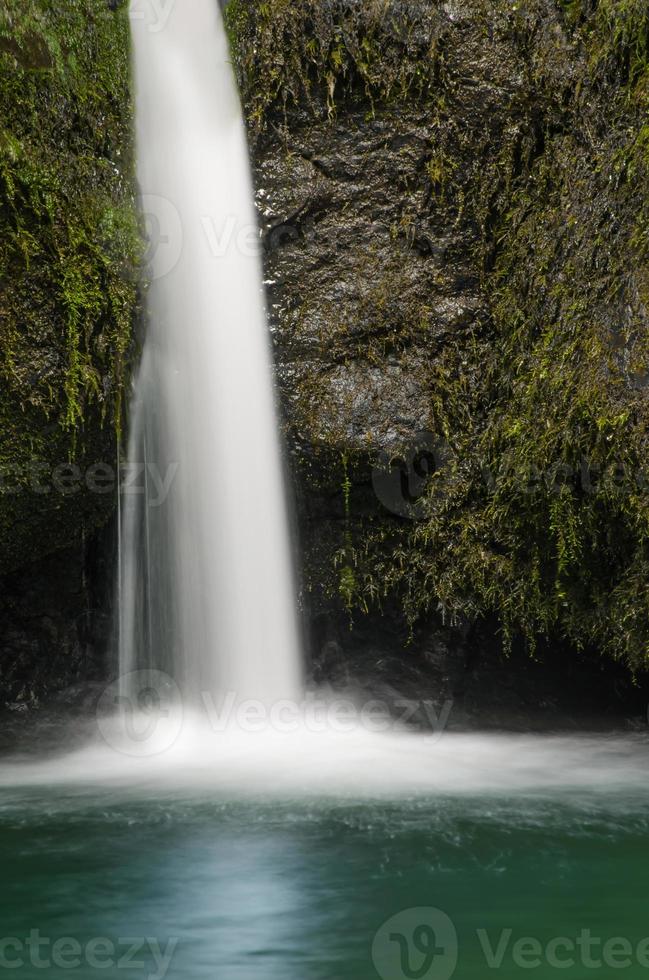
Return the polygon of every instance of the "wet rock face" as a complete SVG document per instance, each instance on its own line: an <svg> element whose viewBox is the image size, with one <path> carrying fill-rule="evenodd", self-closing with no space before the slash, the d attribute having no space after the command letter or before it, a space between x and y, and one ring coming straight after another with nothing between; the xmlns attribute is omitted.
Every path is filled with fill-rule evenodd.
<svg viewBox="0 0 649 980"><path fill-rule="evenodd" d="M421 365L445 339L472 324L479 312L475 271L466 260L447 270L444 255L453 250L465 253L458 233L449 228L443 238L429 210L430 191L426 168L430 152L430 132L418 111L387 113L368 121L362 110L346 114L336 122L290 134L287 148L265 147L257 161L258 200L265 216L269 297L292 424L322 442L390 444L398 436L431 425L428 381Z"/></svg>
<svg viewBox="0 0 649 980"><path fill-rule="evenodd" d="M649 512L646 391L649 222L648 50L645 0L492 0L228 0L226 16L248 117L274 342L303 552L302 603L309 627L315 675L351 681L350 672L430 688L473 705L498 703L494 690L524 690L531 650L558 650L565 661L599 669L601 651L643 670L649 645ZM128 27L123 3L115 14L104 0L88 0L87 6L25 4L25 17L0 17L0 58L6 71L0 94L6 126L0 135L3 317L0 326L0 470L10 464L11 492L0 492L0 681L7 699L31 701L95 668L106 645L108 598L92 598L93 562L84 557L109 517L114 496L85 491L88 465L114 461L115 429L135 306L136 229L129 175ZM34 493L30 483L69 461L71 451L83 477L79 493ZM503 642L521 657L503 659Z"/></svg>
<svg viewBox="0 0 649 980"><path fill-rule="evenodd" d="M114 510L116 449L137 299L139 236L132 177L128 15L125 6L100 0L45 5L35 0L23 0L18 4L0 4L0 447L0 702L32 703L95 668L95 658L105 643L104 627L93 627L93 585L86 557L100 538Z"/></svg>
<svg viewBox="0 0 649 980"><path fill-rule="evenodd" d="M474 4L442 4L426 19L422 49L438 60L436 88L423 99L413 94L402 99L373 102L354 89L316 120L300 106L272 117L269 129L257 140L254 156L259 209L262 215L270 302L291 427L308 433L308 439L352 447L389 446L419 430L433 427L431 363L446 346L465 341L488 318L488 304L481 288L482 272L478 247L482 230L469 207L464 215L446 192L451 183L468 188L518 134L525 95L522 57L512 40L476 21ZM395 33L398 23L417 24L423 4L390 5Z"/></svg>
<svg viewBox="0 0 649 980"><path fill-rule="evenodd" d="M91 466L114 463L135 313L139 240L132 175L128 16L125 9L111 10L105 0L48 5L26 0L13 10L6 3L0 11L0 113L3 119L0 147L0 283L2 315L0 329L0 576L48 554L75 545L110 518L115 496L90 491L86 479ZM59 489L69 476L68 463L80 472L75 489Z"/></svg>
<svg viewBox="0 0 649 980"><path fill-rule="evenodd" d="M232 0L228 16L249 122L280 388L296 477L304 558L305 600L314 616L329 614L344 632L348 606L356 617L374 609L378 636L389 599L391 613L438 632L441 620L463 626L490 621L507 644L520 635L532 650L539 636L604 650L642 669L648 644L639 581L649 570L643 524L649 505L643 481L646 439L647 211L645 205L649 156L640 150L648 87L643 11L638 3L571 4L541 0L525 4L387 2L375 18L377 5L279 3L246 8ZM583 483L585 473L618 473L617 485Z"/></svg>
<svg viewBox="0 0 649 980"><path fill-rule="evenodd" d="M75 685L101 679L112 671L107 657L112 641L113 573L115 528L109 527L83 548L73 547L26 565L23 569L1 579L0 616L0 711L4 727L8 714L19 715L49 702L56 692L73 690Z"/></svg>
<svg viewBox="0 0 649 980"><path fill-rule="evenodd" d="M476 17L475 4L425 5L412 3L389 6L387 46L414 30L420 50L436 62L432 89L422 97L413 92L401 99L368 99L362 85L352 85L331 108L315 81L309 95L315 111L299 99L291 108L268 112L267 126L255 140L253 157L258 206L262 222L266 276L282 398L298 484L307 601L312 616L337 620L336 644L350 645L344 594L339 569L352 562L349 549L362 546L367 530L396 523L403 536L410 530L411 506L426 485L411 468L419 449L432 450L449 435L439 412L438 370L446 370L449 351L467 350L487 327L491 311L484 289L484 215L477 213L474 190L504 149L520 140L525 95L524 58L509 35ZM462 657L455 633L446 633L437 625L416 641L410 652L427 662L426 647L446 636L454 647L442 672L454 674ZM406 461L405 481L383 480L376 470L395 454ZM462 360L467 390L477 388L477 367L466 354ZM374 642L392 632L383 612L376 612ZM313 633L316 658L323 647L321 620ZM408 646L407 630L402 630L391 654ZM371 634L370 616L355 632ZM398 607L387 615L399 619ZM421 477L429 472L425 458Z"/></svg>

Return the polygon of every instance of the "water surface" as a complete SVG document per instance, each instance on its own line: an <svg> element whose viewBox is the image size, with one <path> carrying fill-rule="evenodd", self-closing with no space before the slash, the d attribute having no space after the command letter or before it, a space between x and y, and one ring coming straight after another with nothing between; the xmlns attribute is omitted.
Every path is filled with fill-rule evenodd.
<svg viewBox="0 0 649 980"><path fill-rule="evenodd" d="M501 976L647 976L647 965L637 944L649 934L646 874L649 793L646 788L646 741L642 738L529 739L474 735L437 740L386 741L385 750L340 746L333 760L331 744L314 757L310 782L298 753L296 767L305 784L302 791L285 775L292 770L290 753L273 767L272 754L248 760L239 752L241 780L237 785L232 757L220 774L213 760L182 766L139 760L101 775L107 757L99 747L39 765L6 762L1 768L0 855L4 878L0 901L4 935L25 942L32 929L50 942L39 950L45 963L57 938L73 937L82 949L80 967L33 966L28 948L21 949L26 966L6 972L17 977L166 977L188 980L345 980ZM103 962L100 970L85 962L89 941L104 937ZM327 793L316 774L336 767L344 771ZM131 965L117 965L136 939L143 950ZM501 944L499 966L490 966L487 956ZM20 952L13 946L4 952L15 960ZM260 786L249 782L257 770Z"/></svg>

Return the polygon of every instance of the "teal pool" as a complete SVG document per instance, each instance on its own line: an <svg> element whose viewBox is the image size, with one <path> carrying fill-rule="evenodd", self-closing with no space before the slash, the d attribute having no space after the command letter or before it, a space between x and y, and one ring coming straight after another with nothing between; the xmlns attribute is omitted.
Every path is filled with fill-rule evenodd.
<svg viewBox="0 0 649 980"><path fill-rule="evenodd" d="M149 978L187 980L383 980L497 977L644 977L649 975L648 790L645 785L569 789L566 785L519 791L437 793L431 789L395 795L255 794L254 788L242 797L202 779L201 784L173 786L174 780L65 780L55 766L56 780L14 782L5 771L0 826L2 972L15 977ZM635 741L630 750L642 766L646 743Z"/></svg>

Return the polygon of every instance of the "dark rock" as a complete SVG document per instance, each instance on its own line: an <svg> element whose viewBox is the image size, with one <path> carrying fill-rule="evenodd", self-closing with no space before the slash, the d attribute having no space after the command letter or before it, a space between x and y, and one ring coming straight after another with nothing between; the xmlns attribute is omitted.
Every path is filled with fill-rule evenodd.
<svg viewBox="0 0 649 980"><path fill-rule="evenodd" d="M640 716L643 687L633 688L626 665L641 671L649 648L649 500L646 481L647 271L646 12L641 4L512 3L314 0L267 4L229 0L226 15L249 121L271 320L303 561L301 596L315 681L349 689L432 700L437 712L452 701L451 724L578 724L580 718ZM0 617L0 686L12 718L49 694L101 674L108 640L108 573L91 551L106 546L101 532L112 507L82 493L73 501L31 494L23 480L17 494L0 496L0 566L4 587ZM72 377L59 282L44 257L57 253L51 242L27 263L16 245L4 298L12 320L0 403L0 459L29 463L39 451L50 465L67 459L72 421L83 433L77 447L86 462L114 455L114 431L100 425L104 401L114 407L120 387L118 358L135 302L132 285L118 290L119 262L105 267L123 319L117 326L106 311L86 324L85 379ZM0 45L0 55L17 63L52 130L65 120L65 162L91 161L88 181L127 208L127 173L99 167L126 143L125 111L100 83L96 104L112 111L95 119L47 72L49 45L30 36ZM584 457L594 476L622 464L619 487L579 485L575 473ZM38 234L51 231L31 197L22 204ZM120 79L127 63L123 20L116 51ZM554 477L530 491L529 464ZM104 42L117 27L98 16L92 25ZM4 91L7 114L16 112L15 90ZM79 175L66 169L64 185L73 193ZM23 158L9 147L2 150L14 169ZM85 231L107 210L91 207ZM82 256L98 255L93 238Z"/></svg>

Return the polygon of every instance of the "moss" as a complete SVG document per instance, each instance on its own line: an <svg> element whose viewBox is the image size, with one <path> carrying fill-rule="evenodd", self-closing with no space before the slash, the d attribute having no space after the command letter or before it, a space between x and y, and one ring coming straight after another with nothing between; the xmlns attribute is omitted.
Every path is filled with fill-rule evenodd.
<svg viewBox="0 0 649 980"><path fill-rule="evenodd" d="M392 0L373 0L360 4L306 0L299 4L291 0L272 0L251 4L244 0L231 0L226 9L226 24L247 112L254 137L265 129L269 119L278 108L285 113L291 107L303 107L315 118L334 118L339 101L357 92L368 101L370 113L376 101L425 98L434 91L437 62L436 34L437 12L418 3L403 3Z"/></svg>
<svg viewBox="0 0 649 980"><path fill-rule="evenodd" d="M24 0L16 13L4 7L0 13L0 266L3 312L0 328L0 411L4 421L0 446L0 461L7 467L28 457L51 468L74 455L88 464L113 453L114 432L120 432L123 390L136 300L136 274L139 244L132 174L128 18L124 9L113 13L103 0L68 0L64 5L45 0ZM35 500L27 477L21 478L11 496L0 497L0 506L20 528L12 541L0 540L0 567L26 558L77 539L80 508L67 503L68 521L53 498ZM106 501L85 502L81 509L95 521L106 512ZM53 506L58 515L46 526Z"/></svg>
<svg viewBox="0 0 649 980"><path fill-rule="evenodd" d="M615 18L610 50L625 68L622 76L609 77L610 62L587 55L580 64L581 80L567 133L543 141L542 152L517 166L495 196L495 212L485 245L490 257L484 280L492 316L487 340L479 344L480 385L467 424L452 410L449 425L459 453L441 484L433 484L424 521L405 537L395 529L377 569L388 590L397 587L412 621L425 609L440 608L452 617L498 616L506 645L522 633L533 651L538 637L567 638L578 647L591 646L627 661L634 671L649 666L648 599L639 584L649 576L648 416L645 382L649 360L646 309L638 291L646 266L646 203L648 192L642 99L629 101L626 86L639 84L646 32L645 8L630 4L627 11L604 4L581 28L590 40ZM584 102L598 89L597 110L588 112L589 153L583 151Z"/></svg>
<svg viewBox="0 0 649 980"><path fill-rule="evenodd" d="M522 636L533 653L542 638L623 658L636 671L649 665L649 483L647 452L649 162L646 5L633 0L503 3L472 0L453 18L443 4L426 5L428 32L419 25L403 48L399 32L381 33L376 63L388 65L385 87L354 61L354 39L372 35L370 22L348 28L349 4L323 4L323 20L303 20L299 5L286 0L249 15L234 42L252 124L281 150L282 141L314 146L345 139L326 119L334 112L372 115L367 135L390 128L400 108L428 143L406 181L392 158L384 175L376 162L371 172L386 197L397 199L389 244L376 229L358 223L363 243L356 250L343 213L345 256L330 249L326 256L344 276L345 289L327 294L318 285L287 307L279 330L291 364L291 408L294 430L331 465L331 493L344 477L330 463L343 452L353 484L347 510L334 527L332 587L345 605L363 608L398 599L410 624L433 612L448 621L498 620L505 648ZM431 479L418 522L390 514L366 491L382 432L363 423L375 392L364 382L388 375L388 367L413 380L428 399L422 417L433 435L448 442L447 462ZM477 315L448 322L436 299L453 298L456 281L462 294L479 293ZM450 245L422 287L422 255L416 249L420 228ZM402 406L391 389L386 429L398 430ZM416 84L407 51L425 62L426 84ZM408 80L402 86L390 67L398 51ZM332 61L337 36L345 39L338 69ZM333 101L326 78L334 72Z"/></svg>
<svg viewBox="0 0 649 980"><path fill-rule="evenodd" d="M646 74L649 67L649 11L646 4L638 0L604 0L599 6L595 17L587 21L587 25L592 24L593 32L597 40L595 48L598 58L612 61L622 73L622 79L627 85L635 86Z"/></svg>
<svg viewBox="0 0 649 980"><path fill-rule="evenodd" d="M350 478L348 466L348 459L346 454L342 454L341 459L343 477L342 488L344 521L345 525L344 540L344 546L337 558L339 566L339 578L338 591L345 607L349 612L353 609L358 591L354 569L352 562L353 558L352 543L350 528L351 496L352 484Z"/></svg>

